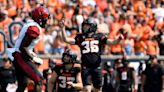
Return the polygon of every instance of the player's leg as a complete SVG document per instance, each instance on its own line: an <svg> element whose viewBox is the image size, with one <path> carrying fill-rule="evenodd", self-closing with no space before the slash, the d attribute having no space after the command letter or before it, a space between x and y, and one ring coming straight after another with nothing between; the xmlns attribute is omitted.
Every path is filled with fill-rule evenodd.
<svg viewBox="0 0 164 92"><path fill-rule="evenodd" d="M40 89L41 89L42 81L41 75L39 73L34 64L30 61L25 61L22 56L21 53L17 52L16 51L13 55L15 58L15 60L17 64L16 64L21 70L21 72L22 70L24 74L34 81L37 86L36 85L36 89L39 90L36 92L41 92Z"/></svg>
<svg viewBox="0 0 164 92"><path fill-rule="evenodd" d="M20 74L16 74L17 79L18 83L18 87L16 92L24 92L25 88L26 90L27 84L27 77L23 75L20 75L24 73L22 73ZM18 72L17 71L17 73L18 73ZM20 73L20 72L19 71L19 73Z"/></svg>
<svg viewBox="0 0 164 92"><path fill-rule="evenodd" d="M25 89L27 85L27 78L24 73L21 69L17 63L17 62L18 61L14 60L13 64L15 68L15 72L17 81L18 83L18 87L16 92L24 92Z"/></svg>
<svg viewBox="0 0 164 92"><path fill-rule="evenodd" d="M27 62L28 65L32 68L36 75L40 77L41 79L42 77L42 76L39 72L37 68L34 66L36 65L31 62ZM42 80L38 81L34 81L35 83L35 88L36 92L41 92L42 88Z"/></svg>
<svg viewBox="0 0 164 92"><path fill-rule="evenodd" d="M101 92L102 88L102 71L101 67L96 67L98 68L93 69L92 74L93 88L94 86L93 91L94 92Z"/></svg>
<svg viewBox="0 0 164 92"><path fill-rule="evenodd" d="M91 92L92 88L91 83L91 76L90 69L88 68L83 68L82 71L82 79L84 87L83 92Z"/></svg>

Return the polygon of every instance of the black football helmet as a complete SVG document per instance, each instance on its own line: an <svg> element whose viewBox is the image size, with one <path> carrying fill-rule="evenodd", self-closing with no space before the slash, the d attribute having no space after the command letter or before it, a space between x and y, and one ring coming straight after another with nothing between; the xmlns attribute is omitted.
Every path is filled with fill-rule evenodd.
<svg viewBox="0 0 164 92"><path fill-rule="evenodd" d="M82 24L82 31L83 33L87 33L96 32L97 28L97 24L95 20L93 18L89 18L85 20L84 20Z"/></svg>
<svg viewBox="0 0 164 92"><path fill-rule="evenodd" d="M67 49L62 55L62 60L63 64L71 64L72 62L72 64L76 62L77 57L78 56L69 49Z"/></svg>
<svg viewBox="0 0 164 92"><path fill-rule="evenodd" d="M124 57L123 56L122 61L123 67L128 67L129 61Z"/></svg>

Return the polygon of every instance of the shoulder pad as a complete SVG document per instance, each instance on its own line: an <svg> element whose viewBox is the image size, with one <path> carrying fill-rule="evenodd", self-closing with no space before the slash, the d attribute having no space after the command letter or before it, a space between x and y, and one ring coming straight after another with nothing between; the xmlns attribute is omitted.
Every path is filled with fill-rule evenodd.
<svg viewBox="0 0 164 92"><path fill-rule="evenodd" d="M29 26L26 33L27 35L33 38L37 38L39 36L40 32L39 28L36 26Z"/></svg>

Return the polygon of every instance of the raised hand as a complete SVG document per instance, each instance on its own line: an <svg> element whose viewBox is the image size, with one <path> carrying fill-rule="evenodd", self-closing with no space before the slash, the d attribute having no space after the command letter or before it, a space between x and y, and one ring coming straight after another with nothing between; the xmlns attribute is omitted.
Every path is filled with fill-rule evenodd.
<svg viewBox="0 0 164 92"><path fill-rule="evenodd" d="M124 38L125 37L121 34L122 35L119 35L118 39L123 40Z"/></svg>
<svg viewBox="0 0 164 92"><path fill-rule="evenodd" d="M65 19L64 18L59 22L59 26L62 28L66 27L65 26Z"/></svg>

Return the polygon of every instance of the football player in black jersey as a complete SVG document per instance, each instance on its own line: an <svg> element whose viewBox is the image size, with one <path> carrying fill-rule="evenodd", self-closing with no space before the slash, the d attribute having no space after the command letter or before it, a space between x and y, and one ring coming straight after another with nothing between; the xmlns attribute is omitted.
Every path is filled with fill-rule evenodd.
<svg viewBox="0 0 164 92"><path fill-rule="evenodd" d="M73 51L67 50L63 53L62 58L62 60L63 64L61 65L56 65L54 69L53 68L53 73L51 78L50 79L48 83L48 92L53 92L53 89L55 84L57 85L56 90L56 92L79 92L79 90L83 88L82 80L81 75L81 69L80 64L76 64L76 61L77 55L72 52Z"/></svg>
<svg viewBox="0 0 164 92"><path fill-rule="evenodd" d="M113 39L109 39L104 35L101 33L96 33L97 27L97 23L91 18L87 18L89 19L84 20L82 24L82 33L77 35L75 38L76 39L70 38L68 38L66 34L65 29L64 23L65 23L64 19L60 22L60 26L62 29L62 34L64 41L70 44L77 44L80 48L82 56L81 58L82 64L82 76L84 88L84 92L91 92L91 85L93 82L93 87L94 87L93 91L96 92L100 92L102 87L102 76L100 64L101 64L101 56L100 58L101 52L101 48L102 48L104 44L116 44L122 40L124 36L120 35L114 40Z"/></svg>
<svg viewBox="0 0 164 92"><path fill-rule="evenodd" d="M138 88L137 81L136 70L135 72L134 68L129 66L129 61L125 58L127 57L123 57L122 60L123 66L118 68L117 70L116 79L118 82L118 83L117 87L118 85L117 89L118 87L118 92L137 92Z"/></svg>

